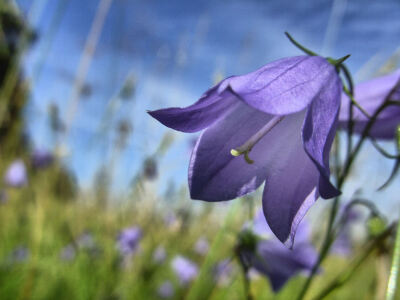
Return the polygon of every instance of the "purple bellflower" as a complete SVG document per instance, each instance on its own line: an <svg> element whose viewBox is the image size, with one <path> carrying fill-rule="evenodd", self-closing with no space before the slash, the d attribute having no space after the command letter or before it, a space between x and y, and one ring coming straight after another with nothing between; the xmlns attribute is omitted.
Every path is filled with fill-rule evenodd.
<svg viewBox="0 0 400 300"><path fill-rule="evenodd" d="M127 228L122 231L119 235L117 239L117 246L119 250L121 255L125 257L133 255L137 250L139 246L139 243L142 237L142 231L139 227L135 226L133 227Z"/></svg>
<svg viewBox="0 0 400 300"><path fill-rule="evenodd" d="M76 254L76 250L74 246L71 244L69 244L62 249L60 253L60 259L64 261L71 261L75 258Z"/></svg>
<svg viewBox="0 0 400 300"><path fill-rule="evenodd" d="M167 256L167 254L165 248L163 246L159 246L154 250L153 255L153 262L157 264L160 264L164 262Z"/></svg>
<svg viewBox="0 0 400 300"><path fill-rule="evenodd" d="M231 259L225 259L221 261L220 261L214 265L213 270L214 279L218 285L223 286L227 286L231 280L232 275L234 270L231 261Z"/></svg>
<svg viewBox="0 0 400 300"><path fill-rule="evenodd" d="M318 254L314 247L310 241L310 229L308 223L304 220L299 224L293 249L289 249L273 236L272 232L266 223L262 214L258 214L254 223L254 231L245 230L242 236L242 241L247 241L238 248L241 260L247 267L252 268L268 278L271 284L272 289L276 292L280 290L290 278L302 272L306 272L311 271L318 258ZM253 235L255 232L262 233L263 237L269 236L269 239L265 240ZM262 228L266 228L262 232L258 231L261 227L264 222Z"/></svg>
<svg viewBox="0 0 400 300"><path fill-rule="evenodd" d="M208 240L204 237L202 235L196 242L194 246L194 250L197 254L201 255L205 255L208 253L210 245L209 244Z"/></svg>
<svg viewBox="0 0 400 300"><path fill-rule="evenodd" d="M166 299L171 298L174 294L174 289L173 284L169 281L165 281L158 289L158 294L161 298Z"/></svg>
<svg viewBox="0 0 400 300"><path fill-rule="evenodd" d="M340 256L349 256L351 253L353 248L351 232L351 228L356 222L360 221L361 217L361 213L353 208L348 208L350 207L346 205L341 208L342 212L338 215L342 215L342 227L340 231L331 248L331 252Z"/></svg>
<svg viewBox="0 0 400 300"><path fill-rule="evenodd" d="M5 175L4 180L6 184L12 187L16 187L18 188L23 186L27 184L28 181L26 169L25 165L23 161L19 159L12 162L10 166L8 168Z"/></svg>
<svg viewBox="0 0 400 300"><path fill-rule="evenodd" d="M288 246L292 245L297 226L307 211L319 196L326 199L337 196L340 192L330 183L329 154L336 131L342 85L334 66L323 57L315 56L299 56L281 59L268 64L249 74L229 77L210 89L194 104L185 108L169 108L149 112L150 115L168 127L185 132L196 132L204 129L193 150L189 165L189 185L191 198L208 201L222 201L237 198L253 191L265 182L263 197L263 210L269 225L276 236ZM245 160L234 156L239 155L244 155Z"/></svg>
<svg viewBox="0 0 400 300"><path fill-rule="evenodd" d="M33 151L31 158L33 167L38 168L45 168L52 164L54 158L51 152L41 149L37 149Z"/></svg>
<svg viewBox="0 0 400 300"><path fill-rule="evenodd" d="M182 256L178 255L172 261L172 267L179 280L182 285L186 285L196 277L198 273L198 268L196 264L188 259Z"/></svg>
<svg viewBox="0 0 400 300"><path fill-rule="evenodd" d="M390 100L395 101L400 101L400 69L390 74L367 81L366 81L355 86L354 93L354 98L363 108L369 115L373 115L388 96L392 92ZM400 122L400 106L396 105L392 105L387 107L379 114L370 131L369 135L375 138L386 139L393 139L396 135L396 129ZM347 128L350 104L350 100L347 95L343 93L342 96L342 102L339 117L339 126L345 129ZM354 107L353 112L354 132L358 133L362 133L365 127L368 122L368 118L361 111Z"/></svg>

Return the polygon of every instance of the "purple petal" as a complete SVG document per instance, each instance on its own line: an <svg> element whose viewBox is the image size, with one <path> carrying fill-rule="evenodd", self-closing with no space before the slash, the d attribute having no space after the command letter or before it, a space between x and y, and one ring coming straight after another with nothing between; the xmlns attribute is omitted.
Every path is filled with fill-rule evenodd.
<svg viewBox="0 0 400 300"><path fill-rule="evenodd" d="M117 239L117 247L119 250L122 256L128 256L134 254L137 250L139 246L139 244L143 234L141 229L137 226L133 226L125 229L120 233Z"/></svg>
<svg viewBox="0 0 400 300"><path fill-rule="evenodd" d="M285 128L285 130L292 131L292 135L285 138L280 145L279 159L276 159L273 165L268 167L270 171L267 177L263 195L263 209L265 217L271 229L274 233L282 242L287 243L290 248L293 244L294 236L298 225L311 205L315 202L318 197L316 186L318 182L319 172L302 147L301 134L297 129L301 123L303 114L295 114L285 118L285 120L292 119L293 127Z"/></svg>
<svg viewBox="0 0 400 300"><path fill-rule="evenodd" d="M207 91L197 102L190 106L185 108L170 108L147 112L153 117L166 126L179 131L186 132L196 132L208 127L225 115L229 112L236 101L236 97L230 92L225 90L226 86L226 80L222 81L216 86Z"/></svg>
<svg viewBox="0 0 400 300"><path fill-rule="evenodd" d="M234 109L231 113L208 128L203 132L193 150L189 166L189 182L191 198L208 201L218 201L234 199L255 190L265 179L267 170L266 165L274 157L267 157L265 149L267 144L272 149L278 151L279 147L275 140L279 135L273 130L260 141L251 151L250 156L255 160L254 164L250 165L246 163L243 157L234 157L230 154L230 150L241 145L270 120L271 116L252 108L245 104L238 101Z"/></svg>
<svg viewBox="0 0 400 300"><path fill-rule="evenodd" d="M259 242L257 248L257 254L251 254L251 263L255 269L269 278L272 287L275 292L280 290L289 279L302 271L308 271L312 269L317 259L318 255L314 248L310 243L301 245L290 250L278 242L268 240Z"/></svg>
<svg viewBox="0 0 400 300"><path fill-rule="evenodd" d="M253 227L253 232L257 235L263 237L272 238L270 237L273 233L268 224L265 217L264 213L261 209L257 214L254 220ZM310 236L311 232L310 225L307 221L303 219L298 225L296 231L296 235L295 242L296 240L296 245L298 245L302 243L309 243L310 241ZM314 201L312 201L311 205Z"/></svg>
<svg viewBox="0 0 400 300"><path fill-rule="evenodd" d="M6 184L12 187L21 187L27 184L28 181L26 168L24 162L20 159L13 161L8 168L5 175L4 180Z"/></svg>
<svg viewBox="0 0 400 300"><path fill-rule="evenodd" d="M198 272L198 268L196 264L188 259L182 256L178 255L171 262L173 270L179 279L181 284L184 285L188 284L191 281L197 276Z"/></svg>
<svg viewBox="0 0 400 300"><path fill-rule="evenodd" d="M165 281L158 289L158 294L161 298L165 299L173 297L174 293L174 289L173 284L169 281Z"/></svg>
<svg viewBox="0 0 400 300"><path fill-rule="evenodd" d="M391 91L400 80L400 70L388 75L373 79L356 85L354 91L354 99L371 115L373 115ZM400 121L400 106L389 106L380 113L376 121L372 127L369 133L373 138L393 139L395 135L396 129ZM341 108L339 116L339 126L344 129L347 129L348 123L350 101L347 95L342 94L342 99ZM353 110L354 132L361 134L363 131L368 121L367 117L356 108L354 106ZM391 98L391 100L400 101L400 84Z"/></svg>
<svg viewBox="0 0 400 300"><path fill-rule="evenodd" d="M277 115L284 115L294 113L302 110L307 107L310 103L325 87L327 83L332 80L338 80L335 68L324 58L316 56L298 56L283 59L270 63L255 71L245 75L232 77L227 80L233 92L241 99L251 106L266 113Z"/></svg>
<svg viewBox="0 0 400 300"><path fill-rule="evenodd" d="M320 172L319 185L319 194L325 199L337 196L341 193L330 183L329 178L330 174L329 165L329 153L335 136L340 103L341 84L340 80L337 76L326 82L326 86L314 100L308 109L304 122L302 131L304 148L308 155L314 162Z"/></svg>

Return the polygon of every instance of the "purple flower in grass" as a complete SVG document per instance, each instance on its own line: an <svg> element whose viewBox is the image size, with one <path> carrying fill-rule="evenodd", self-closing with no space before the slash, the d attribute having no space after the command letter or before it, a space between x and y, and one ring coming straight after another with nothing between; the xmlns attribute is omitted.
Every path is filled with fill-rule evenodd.
<svg viewBox="0 0 400 300"><path fill-rule="evenodd" d="M343 256L347 256L351 254L353 248L351 234L351 228L356 222L360 220L361 216L360 212L346 205L342 207L340 215L342 219L342 226L340 231L331 248L331 252L338 255Z"/></svg>
<svg viewBox="0 0 400 300"><path fill-rule="evenodd" d="M0 204L3 204L7 202L8 200L8 193L4 190L0 190Z"/></svg>
<svg viewBox="0 0 400 300"><path fill-rule="evenodd" d="M23 161L19 159L11 163L7 170L5 175L4 180L6 184L12 187L21 187L27 184L28 180L25 165Z"/></svg>
<svg viewBox="0 0 400 300"><path fill-rule="evenodd" d="M329 154L335 134L340 103L342 85L334 66L324 58L317 56L298 56L283 59L270 63L251 73L241 76L233 76L224 80L209 90L194 104L185 108L172 108L150 111L149 114L168 127L185 132L196 132L204 129L193 150L189 166L189 185L191 198L213 202L233 199L244 195L253 191L265 182L263 197L263 210L269 225L276 236L288 245L292 245L297 226L307 211L320 195L326 199L337 196L340 192L330 183ZM234 156L243 154L245 159Z"/></svg>
<svg viewBox="0 0 400 300"><path fill-rule="evenodd" d="M84 231L77 239L77 244L80 249L91 249L95 247L95 242L93 236L89 231Z"/></svg>
<svg viewBox="0 0 400 300"><path fill-rule="evenodd" d="M182 256L178 255L171 261L172 268L174 272L179 279L179 280L182 285L186 285L196 277L198 273L198 268L196 264L188 259Z"/></svg>
<svg viewBox="0 0 400 300"><path fill-rule="evenodd" d="M60 259L64 261L71 261L75 258L76 254L76 251L74 246L72 245L67 245L61 250L60 255Z"/></svg>
<svg viewBox="0 0 400 300"><path fill-rule="evenodd" d="M393 90L390 100L400 102L400 69L390 74L367 81L366 81L355 86L354 93L354 98L364 109L369 115L373 115L386 98L391 92ZM396 105L392 105L387 107L379 114L370 131L369 135L375 138L388 139L393 139L396 135L396 129L400 122L400 106ZM350 104L350 100L346 94L342 94L342 102L339 117L339 124L343 129L347 128ZM368 119L358 108L354 107L353 110L354 132L362 133L368 121Z"/></svg>
<svg viewBox="0 0 400 300"><path fill-rule="evenodd" d="M158 264L163 263L165 260L167 255L166 252L165 248L162 246L158 246L153 253L153 261Z"/></svg>
<svg viewBox="0 0 400 300"><path fill-rule="evenodd" d="M38 168L45 168L52 164L54 158L51 152L41 149L37 149L33 151L32 156L31 158L33 167Z"/></svg>
<svg viewBox="0 0 400 300"><path fill-rule="evenodd" d="M29 257L30 254L29 249L24 246L19 246L13 250L9 257L9 260L14 263L22 262L26 261Z"/></svg>
<svg viewBox="0 0 400 300"><path fill-rule="evenodd" d="M139 227L135 226L133 227L127 228L122 231L119 235L117 239L118 244L117 245L118 248L122 256L128 256L132 255L137 251L139 244L140 241L142 237L142 231Z"/></svg>
<svg viewBox="0 0 400 300"><path fill-rule="evenodd" d="M242 263L248 268L252 268L268 278L271 284L272 289L276 292L280 290L290 278L295 276L300 273L311 271L318 258L318 254L314 247L309 240L310 234L310 230L307 222L304 219L298 226L295 242L292 249L289 249L273 236L271 231L266 224L263 235L269 235L270 239L267 240L261 239L248 229L241 233L238 249Z"/></svg>
<svg viewBox="0 0 400 300"><path fill-rule="evenodd" d="M231 259L224 259L216 264L213 269L214 278L216 282L220 285L225 286L230 282L231 276L233 272L233 266L231 262Z"/></svg>
<svg viewBox="0 0 400 300"><path fill-rule="evenodd" d="M200 237L196 242L194 246L194 248L195 252L201 255L206 255L209 249L209 243L205 237Z"/></svg>
<svg viewBox="0 0 400 300"><path fill-rule="evenodd" d="M174 289L173 284L169 281L165 281L158 289L158 294L161 298L165 299L170 298L174 295Z"/></svg>

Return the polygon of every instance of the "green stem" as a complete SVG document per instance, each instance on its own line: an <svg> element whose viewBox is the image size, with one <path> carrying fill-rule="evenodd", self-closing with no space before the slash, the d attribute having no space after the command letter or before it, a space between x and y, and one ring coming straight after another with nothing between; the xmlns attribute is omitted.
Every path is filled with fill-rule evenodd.
<svg viewBox="0 0 400 300"><path fill-rule="evenodd" d="M313 299L315 300L322 299L329 295L333 291L341 286L343 286L346 282L350 280L351 278L368 257L372 254L374 249L379 245L380 245L383 240L390 235L394 227L395 226L390 226L370 243L364 247L365 251L357 258L351 263L349 269L345 271L340 274L325 288Z"/></svg>
<svg viewBox="0 0 400 300"><path fill-rule="evenodd" d="M317 56L319 55L303 46L299 43L287 32L285 32L285 34L292 43L298 48L307 54L311 56Z"/></svg>
<svg viewBox="0 0 400 300"><path fill-rule="evenodd" d="M400 267L400 220L398 223L396 237L392 262L388 284L386 295L386 300L394 300L396 292L398 279L398 275Z"/></svg>

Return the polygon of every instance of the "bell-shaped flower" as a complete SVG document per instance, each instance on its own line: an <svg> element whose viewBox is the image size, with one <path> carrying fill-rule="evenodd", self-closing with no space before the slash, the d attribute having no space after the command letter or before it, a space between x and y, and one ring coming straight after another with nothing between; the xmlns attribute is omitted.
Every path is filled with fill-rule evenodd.
<svg viewBox="0 0 400 300"><path fill-rule="evenodd" d="M197 254L201 255L205 255L208 253L210 245L209 244L208 240L203 236L196 241L196 242L194 246L194 250Z"/></svg>
<svg viewBox="0 0 400 300"><path fill-rule="evenodd" d="M174 295L174 288L173 284L169 281L164 281L159 287L157 292L159 297L163 299L167 299L173 297Z"/></svg>
<svg viewBox="0 0 400 300"><path fill-rule="evenodd" d="M142 231L139 227L135 226L124 229L121 233L120 233L117 239L117 247L119 250L121 255L125 257L133 255L138 249L140 240L141 240L142 236Z"/></svg>
<svg viewBox="0 0 400 300"><path fill-rule="evenodd" d="M173 259L171 263L173 271L174 271L178 278L181 284L184 285L188 284L189 282L195 279L198 273L198 268L196 264L190 260L182 256L178 255Z"/></svg>
<svg viewBox="0 0 400 300"><path fill-rule="evenodd" d="M194 104L185 108L171 108L148 112L149 114L168 127L185 132L196 132L204 129L193 150L189 166L189 184L191 198L208 201L222 201L237 198L253 191L266 181L263 196L263 210L269 225L278 238L291 246L297 226L309 208L320 195L326 199L339 195L339 191L330 183L329 154L335 134L340 103L342 85L334 66L324 58L317 56L298 56L283 59L270 63L249 74L229 77L210 89ZM245 159L232 156L243 154Z"/></svg>
<svg viewBox="0 0 400 300"><path fill-rule="evenodd" d="M165 260L167 256L167 254L165 248L163 246L159 246L154 250L153 255L153 257L152 258L154 263L159 264L163 263Z"/></svg>
<svg viewBox="0 0 400 300"><path fill-rule="evenodd" d="M262 215L259 214L255 219L253 229L248 229L243 232L241 236L238 249L241 261L248 268L253 268L263 275L267 277L271 284L272 289L276 292L280 290L289 279L300 273L311 271L318 258L318 254L314 247L310 241L310 229L308 223L304 219L298 226L295 242L292 249L289 249L273 236L271 231L265 221ZM259 233L264 237L268 237L268 239L260 239ZM261 226L266 229L260 232Z"/></svg>
<svg viewBox="0 0 400 300"><path fill-rule="evenodd" d="M390 101L395 101L400 102L400 69L390 74L367 81L361 83L355 86L354 91L354 98L367 113L371 116L375 113L388 96ZM397 127L400 123L400 105L390 105L385 108L377 117L369 132L369 136L382 139L393 139L396 135L396 131ZM342 98L341 108L339 116L339 126L345 129L348 127L350 101L349 97L343 93ZM353 111L354 132L361 134L369 120L367 116L354 106Z"/></svg>
<svg viewBox="0 0 400 300"><path fill-rule="evenodd" d="M331 247L331 252L337 255L342 256L349 256L352 252L353 248L353 244L351 232L354 224L361 220L361 216L360 212L350 206L346 205L341 207L341 212L338 214L342 216L341 221L341 229Z"/></svg>
<svg viewBox="0 0 400 300"><path fill-rule="evenodd" d="M53 162L54 158L53 154L50 152L46 150L42 149L37 149L33 151L31 158L33 167L39 169L48 167Z"/></svg>
<svg viewBox="0 0 400 300"><path fill-rule="evenodd" d="M27 184L28 180L27 173L25 165L23 161L19 159L12 162L10 166L8 168L5 175L4 180L6 184L12 187L21 187Z"/></svg>

